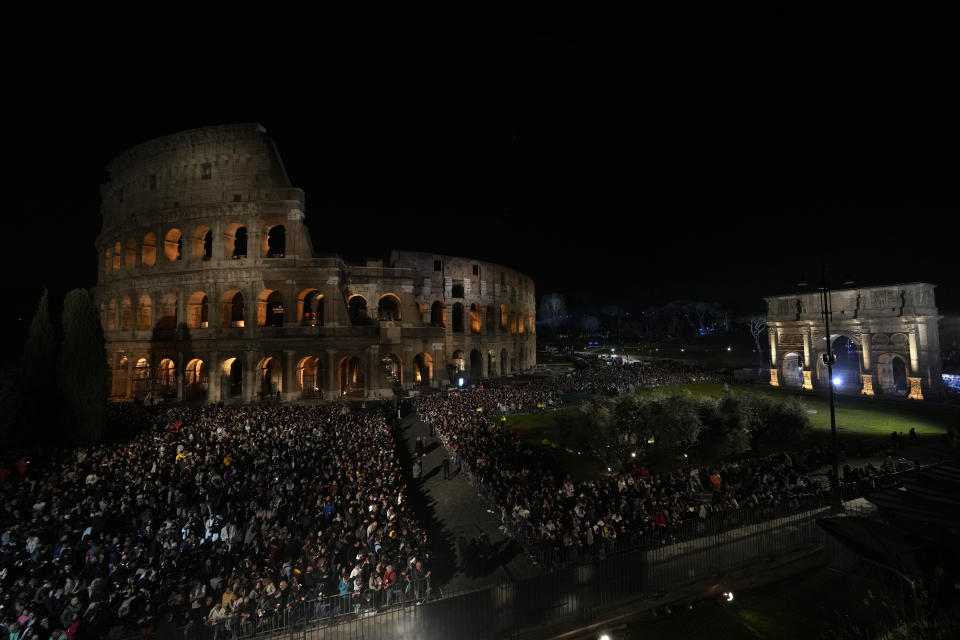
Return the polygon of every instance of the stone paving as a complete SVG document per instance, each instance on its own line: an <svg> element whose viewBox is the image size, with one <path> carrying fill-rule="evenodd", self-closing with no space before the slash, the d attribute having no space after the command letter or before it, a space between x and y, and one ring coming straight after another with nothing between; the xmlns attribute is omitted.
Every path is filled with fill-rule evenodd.
<svg viewBox="0 0 960 640"><path fill-rule="evenodd" d="M479 496L466 474L451 466L451 477L445 481L443 474L443 461L447 454L438 438L429 435L429 428L412 413L401 420L400 427L406 448L400 451L401 462L410 470L416 457L416 438L421 435L425 443L425 454L422 458L422 478L418 483L410 477L410 492L410 504L432 535L428 545L431 554L430 565L434 573L435 584L439 585L444 593L474 589L513 581L540 574L540 570L515 542L501 530L499 518L490 505ZM478 557L470 542L485 534L489 542L485 559Z"/></svg>

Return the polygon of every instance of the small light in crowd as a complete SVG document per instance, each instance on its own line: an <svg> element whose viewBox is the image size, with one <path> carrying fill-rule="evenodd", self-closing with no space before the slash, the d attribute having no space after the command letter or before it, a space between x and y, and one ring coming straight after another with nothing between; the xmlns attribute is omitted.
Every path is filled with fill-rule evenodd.
<svg viewBox="0 0 960 640"><path fill-rule="evenodd" d="M842 382L842 379L839 377L834 377L833 379L833 383L835 386L839 386Z"/></svg>
<svg viewBox="0 0 960 640"><path fill-rule="evenodd" d="M464 384L464 377L463 379L462 377L458 379L458 386L462 387Z"/></svg>
<svg viewBox="0 0 960 640"><path fill-rule="evenodd" d="M605 634L602 634L599 638L598 640L611 640L609 635Z"/></svg>
<svg viewBox="0 0 960 640"><path fill-rule="evenodd" d="M723 595L727 602L730 602L734 600L734 596L733 592L725 592Z"/></svg>
<svg viewBox="0 0 960 640"><path fill-rule="evenodd" d="M685 348L681 348L681 352L685 352Z"/></svg>
<svg viewBox="0 0 960 640"><path fill-rule="evenodd" d="M655 442L654 437L651 436L651 437L647 439L648 444L652 444Z"/></svg>
<svg viewBox="0 0 960 640"><path fill-rule="evenodd" d="M635 452L631 452L631 457L635 458L636 457L636 453Z"/></svg>
<svg viewBox="0 0 960 640"><path fill-rule="evenodd" d="M607 471L609 472L611 471L611 467L607 467Z"/></svg>
<svg viewBox="0 0 960 640"><path fill-rule="evenodd" d="M729 345L727 348L728 353L730 351L732 351L731 347Z"/></svg>
<svg viewBox="0 0 960 640"><path fill-rule="evenodd" d="M684 453L683 456L684 458L688 458L688 454Z"/></svg>

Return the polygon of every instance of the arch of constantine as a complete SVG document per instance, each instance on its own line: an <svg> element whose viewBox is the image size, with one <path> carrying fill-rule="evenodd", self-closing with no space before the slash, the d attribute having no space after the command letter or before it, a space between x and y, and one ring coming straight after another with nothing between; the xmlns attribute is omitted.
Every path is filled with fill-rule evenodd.
<svg viewBox="0 0 960 640"><path fill-rule="evenodd" d="M177 400L241 403L269 397L283 400L387 397L397 390L511 374L535 366L535 302L533 281L523 274L496 264L459 257L394 250L388 259L350 265L336 255L315 253L305 224L304 192L291 185L276 147L259 124L204 127L152 140L126 151L108 165L110 180L101 188L103 226L96 242L100 267L94 299L100 310L111 377L111 400L153 397Z"/></svg>
<svg viewBox="0 0 960 640"><path fill-rule="evenodd" d="M834 384L839 388L868 395L904 396L913 399L942 395L943 391L938 325L940 318L935 304L934 285L924 282L831 291L832 313L830 320L831 348L838 358L834 366ZM811 389L829 384L824 358L827 346L819 292L765 297L767 305L767 326L770 345L770 385Z"/></svg>

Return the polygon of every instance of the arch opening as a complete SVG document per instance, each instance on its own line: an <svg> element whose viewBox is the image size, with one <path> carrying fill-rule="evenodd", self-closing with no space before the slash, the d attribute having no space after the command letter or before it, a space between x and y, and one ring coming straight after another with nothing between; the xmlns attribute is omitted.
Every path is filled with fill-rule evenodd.
<svg viewBox="0 0 960 640"><path fill-rule="evenodd" d="M187 324L188 328L205 328L209 327L209 307L207 295L202 291L198 291L193 293L188 300L187 317Z"/></svg>
<svg viewBox="0 0 960 640"><path fill-rule="evenodd" d="M348 299L348 308L351 324L356 325L362 325L371 323L367 313L367 302L365 298L359 294L355 294Z"/></svg>
<svg viewBox="0 0 960 640"><path fill-rule="evenodd" d="M282 327L284 319L284 307L281 292L274 290L265 290L258 296L257 312L258 326L263 327Z"/></svg>
<svg viewBox="0 0 960 640"><path fill-rule="evenodd" d="M324 295L315 289L310 289L303 292L299 297L300 305L300 314L302 326L323 326L324 322Z"/></svg>
<svg viewBox="0 0 960 640"><path fill-rule="evenodd" d="M152 232L149 232L144 236L141 248L141 261L143 266L151 267L155 265L157 253L157 241L156 234Z"/></svg>
<svg viewBox="0 0 960 640"><path fill-rule="evenodd" d="M479 303L475 302L471 304L470 311L470 326L472 334L480 334L482 326L481 319L481 308Z"/></svg>
<svg viewBox="0 0 960 640"><path fill-rule="evenodd" d="M221 300L221 328L239 327L241 328L245 326L245 300L242 292L235 290L231 290L224 293Z"/></svg>
<svg viewBox="0 0 960 640"><path fill-rule="evenodd" d="M137 330L150 330L152 326L152 299L147 295L142 295L138 302L137 321Z"/></svg>
<svg viewBox="0 0 960 640"><path fill-rule="evenodd" d="M320 360L317 356L308 356L301 359L298 364L297 373L297 379L302 399L309 399L322 398L320 368L319 364Z"/></svg>
<svg viewBox="0 0 960 640"><path fill-rule="evenodd" d="M239 358L233 357L224 361L222 368L222 374L225 382L222 386L226 391L227 397L238 397L242 395L243 391L243 369L242 364Z"/></svg>
<svg viewBox="0 0 960 640"><path fill-rule="evenodd" d="M348 356L341 359L338 369L339 379L339 395L350 397L363 397L365 394L365 378L361 358L354 356Z"/></svg>
<svg viewBox="0 0 960 640"><path fill-rule="evenodd" d="M395 354L391 353L382 358L381 365L386 381L393 387L398 387L402 385L403 379L403 373L402 360Z"/></svg>
<svg viewBox="0 0 960 640"><path fill-rule="evenodd" d="M157 373L157 378L156 391L159 397L166 399L173 399L176 395L175 364L171 358L165 358L160 361Z"/></svg>
<svg viewBox="0 0 960 640"><path fill-rule="evenodd" d="M284 225L276 225L269 228L266 238L266 257L271 258L285 258L286 232Z"/></svg>
<svg viewBox="0 0 960 640"><path fill-rule="evenodd" d="M454 332L464 332L464 306L460 303L455 303L453 307L453 326L452 328Z"/></svg>
<svg viewBox="0 0 960 640"><path fill-rule="evenodd" d="M496 308L494 304L491 303L486 306L486 329L488 335L493 335L495 332L497 322L496 317Z"/></svg>
<svg viewBox="0 0 960 640"><path fill-rule="evenodd" d="M168 260L172 262L182 259L182 233L179 229L173 228L168 231L165 237L164 244L164 253Z"/></svg>
<svg viewBox="0 0 960 640"><path fill-rule="evenodd" d="M429 353L423 352L416 355L414 359L414 380L416 384L423 386L430 386L433 379L433 359Z"/></svg>
<svg viewBox="0 0 960 640"><path fill-rule="evenodd" d="M185 399L196 401L201 401L206 400L209 386L209 376L207 364L202 359L193 359L185 366L184 377L184 393Z"/></svg>
<svg viewBox="0 0 960 640"><path fill-rule="evenodd" d="M836 357L833 367L834 382L838 387L849 386L859 387L861 383L860 372L860 354L855 344L848 336L839 335L831 341L831 351Z"/></svg>
<svg viewBox="0 0 960 640"><path fill-rule="evenodd" d="M384 294L378 302L378 319L381 321L397 321L401 320L400 306L400 300L393 294Z"/></svg>
<svg viewBox="0 0 960 640"><path fill-rule="evenodd" d="M876 358L877 378L881 392L888 395L898 395L905 396L909 392L908 369L905 358L898 353L883 353Z"/></svg>
<svg viewBox="0 0 960 640"><path fill-rule="evenodd" d="M431 306L431 318L430 323L432 327L445 327L446 317L446 311L444 303L439 300L435 300Z"/></svg>
<svg viewBox="0 0 960 640"><path fill-rule="evenodd" d="M798 389L802 387L803 383L802 362L802 357L797 353L790 353L783 355L782 372L785 387Z"/></svg>
<svg viewBox="0 0 960 640"><path fill-rule="evenodd" d="M469 371L471 380L477 381L483 378L483 355L479 350L475 349L470 352L470 371Z"/></svg>
<svg viewBox="0 0 960 640"><path fill-rule="evenodd" d="M258 394L261 399L269 399L274 398L279 399L283 388L282 367L280 361L274 357L266 357L258 364Z"/></svg>

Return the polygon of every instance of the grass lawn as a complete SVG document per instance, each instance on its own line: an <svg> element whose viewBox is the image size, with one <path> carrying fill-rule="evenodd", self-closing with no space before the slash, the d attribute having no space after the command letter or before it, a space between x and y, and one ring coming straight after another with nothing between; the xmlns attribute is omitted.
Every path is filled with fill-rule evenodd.
<svg viewBox="0 0 960 640"><path fill-rule="evenodd" d="M899 401L841 395L836 398L836 419L841 446L850 441L850 452L854 441L860 439L867 446L877 446L895 430L906 435L912 426L922 438L934 438L944 433L950 424L960 426L960 413L956 409L919 402ZM577 480L594 479L606 471L599 462L588 455L563 450L553 445L559 438L554 426L556 416L565 409L543 415L529 414L510 416L507 423L509 428L518 426L524 443L532 446L549 444L565 469ZM742 386L730 386L733 393L750 393L781 397L785 394L796 395L806 407L813 429L810 435L810 444L827 442L830 436L830 420L828 398L824 395L764 387ZM696 395L720 396L723 392L723 384L691 384L662 388L666 391L685 389ZM761 449L780 450L776 442L761 442ZM651 388L639 393L654 393Z"/></svg>
<svg viewBox="0 0 960 640"><path fill-rule="evenodd" d="M675 640L679 638L709 638L713 640L733 640L763 638L808 640L822 637L823 632L836 624L841 613L857 625L871 622L884 613L865 603L868 584L862 581L824 568L796 576L756 590L736 593L733 602L708 601L695 604L692 610L681 607L669 616L650 617L632 624L625 629L609 632L610 637L619 640Z"/></svg>

